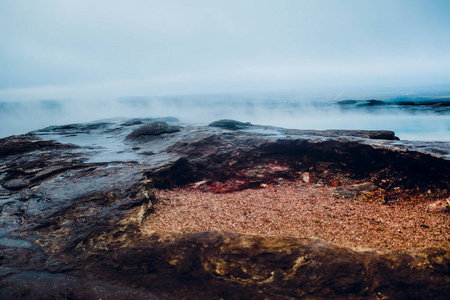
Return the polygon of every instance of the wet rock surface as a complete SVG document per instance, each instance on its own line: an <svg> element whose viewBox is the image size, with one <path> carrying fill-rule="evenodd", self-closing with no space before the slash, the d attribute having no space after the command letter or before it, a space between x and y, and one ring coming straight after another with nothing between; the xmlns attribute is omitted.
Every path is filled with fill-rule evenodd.
<svg viewBox="0 0 450 300"><path fill-rule="evenodd" d="M310 131L294 130L236 122L231 128L179 124L175 119L165 119L167 127L178 128L146 138L129 139L129 135L152 122L147 119L116 119L98 122L50 127L25 135L0 139L0 298L37 299L66 299L107 298L116 299L199 298L343 298L423 298L446 299L450 293L450 249L434 248L387 252L349 249L318 240L209 232L179 235L146 232L141 226L145 219L152 217L152 206L158 200L153 193L154 189L197 184L210 191L221 193L257 187L284 179L333 186L347 197L363 197L370 200L382 199L387 204L399 201L420 201L427 197L446 200L449 196L450 166L448 143L417 143L397 141L393 133L380 131Z"/></svg>

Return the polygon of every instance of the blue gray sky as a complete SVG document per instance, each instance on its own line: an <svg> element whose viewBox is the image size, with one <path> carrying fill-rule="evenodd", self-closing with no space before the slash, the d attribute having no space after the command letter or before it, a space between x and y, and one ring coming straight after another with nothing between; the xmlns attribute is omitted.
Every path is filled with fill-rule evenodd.
<svg viewBox="0 0 450 300"><path fill-rule="evenodd" d="M444 84L450 84L450 1L446 0L253 0L192 0L186 1L122 0L71 1L59 0L0 0L0 100L92 97L96 98L147 95L259 92L308 88L378 86L410 86Z"/></svg>

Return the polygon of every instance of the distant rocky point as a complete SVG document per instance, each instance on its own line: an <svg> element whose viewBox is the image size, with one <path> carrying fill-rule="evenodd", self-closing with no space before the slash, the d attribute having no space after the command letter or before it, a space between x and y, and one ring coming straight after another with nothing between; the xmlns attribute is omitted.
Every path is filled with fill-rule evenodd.
<svg viewBox="0 0 450 300"><path fill-rule="evenodd" d="M342 100L335 103L342 109L348 110L355 109L361 109L390 108L404 110L413 112L416 111L426 111L440 113L449 113L450 105L450 98L431 99L431 100L427 98L423 99L411 99L407 98L403 99L402 98L398 99L394 99L389 101L383 101L374 99L368 100Z"/></svg>

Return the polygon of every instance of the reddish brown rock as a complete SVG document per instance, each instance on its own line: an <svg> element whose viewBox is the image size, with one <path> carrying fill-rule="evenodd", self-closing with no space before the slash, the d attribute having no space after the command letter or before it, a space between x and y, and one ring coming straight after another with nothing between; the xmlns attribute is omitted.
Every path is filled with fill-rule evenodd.
<svg viewBox="0 0 450 300"><path fill-rule="evenodd" d="M431 212L450 212L450 198L448 198L444 200L439 200L428 205L427 209Z"/></svg>

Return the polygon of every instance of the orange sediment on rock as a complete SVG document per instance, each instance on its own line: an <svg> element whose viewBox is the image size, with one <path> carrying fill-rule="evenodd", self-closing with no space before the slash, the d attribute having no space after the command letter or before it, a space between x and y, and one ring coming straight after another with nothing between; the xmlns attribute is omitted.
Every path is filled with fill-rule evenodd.
<svg viewBox="0 0 450 300"><path fill-rule="evenodd" d="M332 187L314 187L305 184L285 183L281 185L269 185L265 188L243 190L230 193L220 194L187 188L178 188L171 190L155 190L158 201L154 206L154 211L144 225L145 230L161 232L188 233L206 231L226 231L238 233L322 238L327 241L351 247L378 248L384 250L416 248L434 246L450 248L450 219L447 212L435 212L427 210L428 205L437 199L432 199L419 203L392 203L387 205L334 196Z"/></svg>

